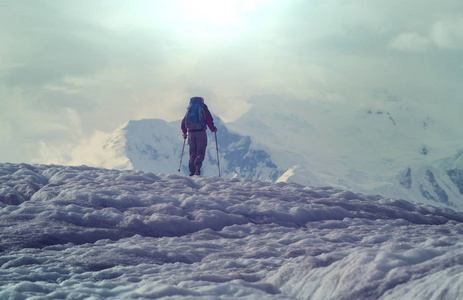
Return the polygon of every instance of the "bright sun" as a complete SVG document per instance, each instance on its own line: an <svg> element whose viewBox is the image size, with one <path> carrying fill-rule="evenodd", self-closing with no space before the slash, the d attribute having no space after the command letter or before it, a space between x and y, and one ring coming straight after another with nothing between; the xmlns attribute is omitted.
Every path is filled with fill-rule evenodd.
<svg viewBox="0 0 463 300"><path fill-rule="evenodd" d="M221 26L229 26L241 21L243 15L248 12L252 11L267 3L274 2L278 0L178 0L174 2L178 5L177 6L182 12L182 16L189 21L209 23L210 25Z"/></svg>
<svg viewBox="0 0 463 300"><path fill-rule="evenodd" d="M233 24L237 22L239 17L240 1L233 0L224 0L220 1L214 0L196 0L192 1L182 1L182 9L187 19L194 22L206 23L217 26L225 26Z"/></svg>
<svg viewBox="0 0 463 300"><path fill-rule="evenodd" d="M251 16L256 14L260 9L269 4L285 0L170 0L165 2L158 9L159 15L163 20L164 24L168 27L169 31L181 37L186 41L211 42L215 43L219 40L223 40L238 36L245 32L251 27L254 22Z"/></svg>
<svg viewBox="0 0 463 300"><path fill-rule="evenodd" d="M171 25L176 28L177 32L189 38L198 39L202 41L210 41L228 37L231 35L236 35L248 28L250 22L246 18L246 14L256 10L266 4L282 0L172 0L171 4L175 6L174 18L177 22Z"/></svg>

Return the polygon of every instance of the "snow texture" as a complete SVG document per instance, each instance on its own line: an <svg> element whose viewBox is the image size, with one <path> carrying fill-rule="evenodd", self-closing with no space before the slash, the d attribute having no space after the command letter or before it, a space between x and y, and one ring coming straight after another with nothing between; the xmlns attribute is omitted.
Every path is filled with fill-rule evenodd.
<svg viewBox="0 0 463 300"><path fill-rule="evenodd" d="M329 187L314 188L293 183L270 183L237 178L194 177L92 168L17 164L0 164L0 299L331 299L463 299L463 215L452 210L377 196L359 194Z"/></svg>

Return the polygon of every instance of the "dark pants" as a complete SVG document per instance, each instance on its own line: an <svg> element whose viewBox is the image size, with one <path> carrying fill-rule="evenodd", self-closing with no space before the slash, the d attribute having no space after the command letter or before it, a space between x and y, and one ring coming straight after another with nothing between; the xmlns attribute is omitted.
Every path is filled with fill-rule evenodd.
<svg viewBox="0 0 463 300"><path fill-rule="evenodd" d="M207 144L207 135L205 131L194 131L189 133L188 139L190 159L189 160L189 167L190 175L200 175L200 171L205 155Z"/></svg>

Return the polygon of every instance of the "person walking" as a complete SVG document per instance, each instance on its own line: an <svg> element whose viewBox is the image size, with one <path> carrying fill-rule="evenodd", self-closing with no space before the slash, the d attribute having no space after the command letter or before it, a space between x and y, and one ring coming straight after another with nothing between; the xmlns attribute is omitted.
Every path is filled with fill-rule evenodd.
<svg viewBox="0 0 463 300"><path fill-rule="evenodd" d="M200 175L202 165L205 155L207 144L207 136L206 131L208 126L212 132L217 132L217 129L214 125L213 118L209 110L202 97L192 97L186 113L182 121L181 126L184 140L188 138L189 152L189 176Z"/></svg>

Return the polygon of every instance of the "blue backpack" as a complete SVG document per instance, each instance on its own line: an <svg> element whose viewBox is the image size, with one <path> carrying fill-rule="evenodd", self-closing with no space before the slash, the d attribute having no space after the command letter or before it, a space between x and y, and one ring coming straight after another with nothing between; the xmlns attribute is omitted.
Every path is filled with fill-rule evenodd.
<svg viewBox="0 0 463 300"><path fill-rule="evenodd" d="M206 129L206 125L204 119L204 107L203 98L199 97L194 97L190 99L190 103L187 109L187 112L185 118L185 124L188 130L197 131L204 130Z"/></svg>

